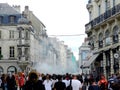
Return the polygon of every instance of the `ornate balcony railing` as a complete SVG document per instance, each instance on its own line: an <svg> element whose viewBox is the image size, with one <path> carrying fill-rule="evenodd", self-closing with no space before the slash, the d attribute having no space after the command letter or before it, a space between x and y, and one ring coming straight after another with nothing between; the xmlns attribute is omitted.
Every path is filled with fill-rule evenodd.
<svg viewBox="0 0 120 90"><path fill-rule="evenodd" d="M112 8L108 10L104 13L99 16L85 25L86 30L84 31L87 32L93 27L101 23L111 17L116 14L119 14L120 12L120 4L117 5Z"/></svg>

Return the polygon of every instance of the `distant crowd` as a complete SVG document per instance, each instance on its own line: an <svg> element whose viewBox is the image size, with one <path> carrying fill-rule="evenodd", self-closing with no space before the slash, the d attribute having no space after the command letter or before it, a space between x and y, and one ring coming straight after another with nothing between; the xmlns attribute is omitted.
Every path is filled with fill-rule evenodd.
<svg viewBox="0 0 120 90"><path fill-rule="evenodd" d="M78 75L73 74L69 74L67 73L63 75L52 74L42 74L35 71L31 71L28 75L23 74L25 73L19 72L16 74L2 74L0 78L0 86L2 90L120 90L120 75L118 74L112 74L110 78L108 79L107 80L103 74L102 74L95 78L92 74L87 75L82 75L78 74Z"/></svg>

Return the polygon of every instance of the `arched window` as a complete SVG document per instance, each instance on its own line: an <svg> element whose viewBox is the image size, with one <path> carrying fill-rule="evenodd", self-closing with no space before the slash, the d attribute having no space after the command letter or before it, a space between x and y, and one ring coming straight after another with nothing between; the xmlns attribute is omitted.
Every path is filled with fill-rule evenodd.
<svg viewBox="0 0 120 90"><path fill-rule="evenodd" d="M17 69L15 68L17 67L11 66L9 68L8 66L7 73L15 73Z"/></svg>
<svg viewBox="0 0 120 90"><path fill-rule="evenodd" d="M113 40L113 43L118 43L118 35L119 29L118 31L118 26L115 26L113 29L113 38L112 36Z"/></svg>
<svg viewBox="0 0 120 90"><path fill-rule="evenodd" d="M98 45L99 43L99 48L102 48L103 46L103 34L101 32L99 35L99 41Z"/></svg>
<svg viewBox="0 0 120 90"><path fill-rule="evenodd" d="M105 43L106 45L110 45L110 40L111 42L110 38L110 34L109 30L106 30L105 35Z"/></svg>

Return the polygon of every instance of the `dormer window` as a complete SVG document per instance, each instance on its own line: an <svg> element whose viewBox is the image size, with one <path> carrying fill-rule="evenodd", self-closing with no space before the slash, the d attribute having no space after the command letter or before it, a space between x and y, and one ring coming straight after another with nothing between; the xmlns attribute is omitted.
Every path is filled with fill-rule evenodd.
<svg viewBox="0 0 120 90"><path fill-rule="evenodd" d="M9 22L12 24L16 23L15 22L15 16L10 16L9 18Z"/></svg>

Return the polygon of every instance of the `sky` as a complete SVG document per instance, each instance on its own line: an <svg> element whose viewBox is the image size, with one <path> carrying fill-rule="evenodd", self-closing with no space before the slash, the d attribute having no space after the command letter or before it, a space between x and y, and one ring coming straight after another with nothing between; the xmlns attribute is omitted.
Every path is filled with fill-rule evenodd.
<svg viewBox="0 0 120 90"><path fill-rule="evenodd" d="M60 41L64 41L64 44L69 46L68 47L72 50L77 60L78 59L79 49L79 48L82 44L84 42L84 38L88 36L85 33L85 24L89 22L89 17L88 12L86 8L86 4L88 3L88 0L0 0L1 3L7 3L11 5L20 5L21 7L21 11L23 11L25 6L29 6L29 8L37 17L46 27L47 33L50 38L52 36L50 35L55 35ZM58 36L60 35L66 35L64 36ZM69 35L74 35L72 36L67 36Z"/></svg>

